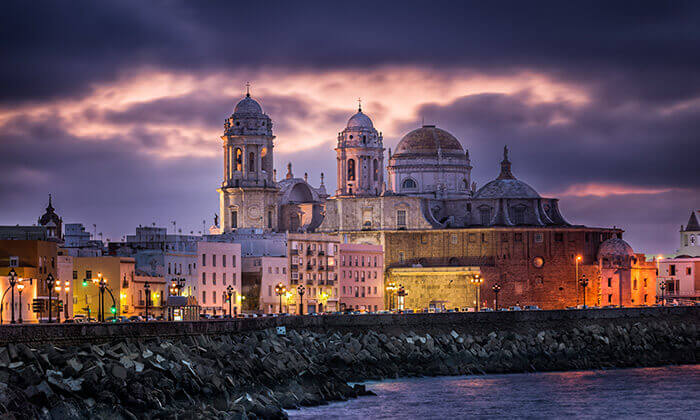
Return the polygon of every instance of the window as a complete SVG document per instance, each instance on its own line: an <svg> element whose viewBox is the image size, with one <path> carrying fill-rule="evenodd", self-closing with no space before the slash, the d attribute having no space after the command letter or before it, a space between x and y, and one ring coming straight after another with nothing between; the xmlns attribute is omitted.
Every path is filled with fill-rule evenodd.
<svg viewBox="0 0 700 420"><path fill-rule="evenodd" d="M206 254L202 254L202 267L205 267L206 265Z"/></svg>
<svg viewBox="0 0 700 420"><path fill-rule="evenodd" d="M226 256L224 253L222 256L222 266L225 267L226 267Z"/></svg>
<svg viewBox="0 0 700 420"><path fill-rule="evenodd" d="M402 186L405 189L415 189L417 188L417 184L413 179L409 178L408 178L403 181Z"/></svg>
<svg viewBox="0 0 700 420"><path fill-rule="evenodd" d="M216 304L216 294L214 291L212 294L212 298L213 304Z"/></svg>
<svg viewBox="0 0 700 420"><path fill-rule="evenodd" d="M202 303L205 304L206 304L206 291L203 291L202 294Z"/></svg>
<svg viewBox="0 0 700 420"><path fill-rule="evenodd" d="M647 286L647 278L644 278L643 281L643 287L646 288Z"/></svg>
<svg viewBox="0 0 700 420"><path fill-rule="evenodd" d="M525 224L525 214L526 208L523 206L513 207L513 221L516 225L520 225Z"/></svg>
<svg viewBox="0 0 700 420"><path fill-rule="evenodd" d="M78 278L78 273L75 269L72 274L72 276L73 280L77 280Z"/></svg>
<svg viewBox="0 0 700 420"><path fill-rule="evenodd" d="M355 180L355 162L352 158L347 161L347 178L350 182Z"/></svg>
<svg viewBox="0 0 700 420"><path fill-rule="evenodd" d="M231 227L233 228L237 228L238 214L237 210L232 210L231 213Z"/></svg>
<svg viewBox="0 0 700 420"><path fill-rule="evenodd" d="M11 256L10 259L10 267L18 267L19 265L19 257L17 256Z"/></svg>
<svg viewBox="0 0 700 420"><path fill-rule="evenodd" d="M212 266L215 267L216 267L216 254L213 254L212 257Z"/></svg>
<svg viewBox="0 0 700 420"><path fill-rule="evenodd" d="M379 169L378 160L376 159L374 159L373 164L373 177L374 181L378 181L379 173ZM363 137L364 139L364 136Z"/></svg>
<svg viewBox="0 0 700 420"><path fill-rule="evenodd" d="M212 284L215 285L216 285L216 274L218 274L214 272L213 274L212 272Z"/></svg>
<svg viewBox="0 0 700 420"><path fill-rule="evenodd" d="M686 273L687 275L691 275L692 273L691 267L687 267L686 269Z"/></svg>
<svg viewBox="0 0 700 420"><path fill-rule="evenodd" d="M608 278L607 281L607 287L612 287L612 278Z"/></svg>
<svg viewBox="0 0 700 420"><path fill-rule="evenodd" d="M427 244L428 242L428 235L421 235L421 244Z"/></svg>
<svg viewBox="0 0 700 420"><path fill-rule="evenodd" d="M509 242L509 235L510 234L504 233L502 235L501 241L504 242Z"/></svg>
<svg viewBox="0 0 700 420"><path fill-rule="evenodd" d="M168 266L168 274L171 274L171 264L169 261Z"/></svg>
<svg viewBox="0 0 700 420"><path fill-rule="evenodd" d="M555 233L554 238L556 242L563 242L563 233Z"/></svg>
<svg viewBox="0 0 700 420"><path fill-rule="evenodd" d="M226 285L227 284L227 280L226 277L227 277L226 273L223 273L222 276L223 285Z"/></svg>
<svg viewBox="0 0 700 420"><path fill-rule="evenodd" d="M523 238L523 237L522 233L515 233L514 237L514 241L517 242L522 242Z"/></svg>
<svg viewBox="0 0 700 420"><path fill-rule="evenodd" d="M534 242L537 243L542 243L543 241L543 233L539 232L536 232L534 236Z"/></svg>
<svg viewBox="0 0 700 420"><path fill-rule="evenodd" d="M612 303L612 294L608 294L608 303Z"/></svg>
<svg viewBox="0 0 700 420"><path fill-rule="evenodd" d="M638 286L638 282L636 278L633 281L633 290L637 290Z"/></svg>
<svg viewBox="0 0 700 420"><path fill-rule="evenodd" d="M242 152L240 148L236 148L235 153L235 170L238 171L242 171Z"/></svg>
<svg viewBox="0 0 700 420"><path fill-rule="evenodd" d="M206 274L204 271L202 274L202 284L205 285L206 285Z"/></svg>
<svg viewBox="0 0 700 420"><path fill-rule="evenodd" d="M491 209L489 208L482 208L479 210L480 214L480 219L481 225L486 226L490 225L491 219Z"/></svg>
<svg viewBox="0 0 700 420"><path fill-rule="evenodd" d="M485 233L481 233L481 241L482 243L486 243L487 241L486 235Z"/></svg>
<svg viewBox="0 0 700 420"><path fill-rule="evenodd" d="M92 271L90 270L86 270L85 275L86 279L91 280L92 278Z"/></svg>
<svg viewBox="0 0 700 420"><path fill-rule="evenodd" d="M406 210L398 210L397 213L397 226L400 227L406 227Z"/></svg>
<svg viewBox="0 0 700 420"><path fill-rule="evenodd" d="M458 243L458 239L456 234L451 234L450 239L450 243L453 244L453 245Z"/></svg>
<svg viewBox="0 0 700 420"><path fill-rule="evenodd" d="M400 251L398 254L398 259L400 264L403 264L405 261L405 255L403 251Z"/></svg>
<svg viewBox="0 0 700 420"><path fill-rule="evenodd" d="M671 276L675 276L676 274L676 266L674 265L669 265L669 275Z"/></svg>
<svg viewBox="0 0 700 420"><path fill-rule="evenodd" d="M273 225L273 213L270 209L267 214L268 216L268 228L271 229L272 229Z"/></svg>
<svg viewBox="0 0 700 420"><path fill-rule="evenodd" d="M286 274L286 267L282 267L282 274Z"/></svg>
<svg viewBox="0 0 700 420"><path fill-rule="evenodd" d="M377 256L374 256L374 267L377 267Z"/></svg>
<svg viewBox="0 0 700 420"><path fill-rule="evenodd" d="M231 257L232 265L231 263L232 267L236 267L236 257L237 256L233 255Z"/></svg>

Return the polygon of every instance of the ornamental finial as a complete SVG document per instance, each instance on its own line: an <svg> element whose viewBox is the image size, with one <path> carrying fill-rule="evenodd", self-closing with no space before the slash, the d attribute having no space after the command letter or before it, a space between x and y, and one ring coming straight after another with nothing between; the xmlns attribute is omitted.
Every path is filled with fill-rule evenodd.
<svg viewBox="0 0 700 420"><path fill-rule="evenodd" d="M361 102L361 98L358 98L358 112L362 113L360 112L362 112L361 104L362 106Z"/></svg>
<svg viewBox="0 0 700 420"><path fill-rule="evenodd" d="M246 97L250 97L250 82L246 82Z"/></svg>

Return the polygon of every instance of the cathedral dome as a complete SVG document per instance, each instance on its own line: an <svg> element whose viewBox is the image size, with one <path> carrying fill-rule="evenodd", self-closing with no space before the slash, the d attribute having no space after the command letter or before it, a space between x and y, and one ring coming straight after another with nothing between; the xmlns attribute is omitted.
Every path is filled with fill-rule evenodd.
<svg viewBox="0 0 700 420"><path fill-rule="evenodd" d="M367 115L363 114L361 110L360 110L349 119L347 124L347 128L363 128L374 129L373 124L371 120Z"/></svg>
<svg viewBox="0 0 700 420"><path fill-rule="evenodd" d="M599 258L604 257L615 257L613 256L629 257L634 256L634 252L632 247L625 241L619 238L611 238L602 243L600 246L598 253Z"/></svg>
<svg viewBox="0 0 700 420"><path fill-rule="evenodd" d="M438 128L433 125L425 125L418 129L411 131L402 138L397 147L394 155L409 154L413 154L436 155L439 150L443 152L464 154L464 150L459 141L452 135L446 131Z"/></svg>
<svg viewBox="0 0 700 420"><path fill-rule="evenodd" d="M244 99L238 102L234 109L234 114L263 114L262 108L258 102L251 98L249 92Z"/></svg>
<svg viewBox="0 0 700 420"><path fill-rule="evenodd" d="M516 179L498 179L491 181L479 189L474 198L509 198L513 199L520 198L540 198L540 195L530 186L524 182Z"/></svg>

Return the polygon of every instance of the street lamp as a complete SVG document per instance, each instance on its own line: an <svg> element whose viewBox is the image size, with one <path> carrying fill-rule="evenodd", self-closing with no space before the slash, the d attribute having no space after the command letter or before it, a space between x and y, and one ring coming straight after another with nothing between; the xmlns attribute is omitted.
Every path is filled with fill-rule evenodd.
<svg viewBox="0 0 700 420"><path fill-rule="evenodd" d="M582 258L580 255L577 255L575 259L575 264L576 268L575 273L575 281L579 280L578 269L579 263L581 262ZM576 303L578 306L578 289L577 287L576 294Z"/></svg>
<svg viewBox="0 0 700 420"><path fill-rule="evenodd" d="M662 294L662 306L665 306L665 293L664 293L666 288L666 284L664 280L662 280L660 287Z"/></svg>
<svg viewBox="0 0 700 420"><path fill-rule="evenodd" d="M498 311L498 293L500 292L501 288L501 286L497 284L492 285L492 289L495 295L495 310Z"/></svg>
<svg viewBox="0 0 700 420"><path fill-rule="evenodd" d="M25 285L20 282L17 286L17 287L19 294L19 319L18 321L21 325L23 323L22 314L22 293L25 286Z"/></svg>
<svg viewBox="0 0 700 420"><path fill-rule="evenodd" d="M47 277L46 282L48 289L49 298L48 303L49 303L48 318L48 323L51 323L52 319L52 291L55 285L55 280L52 274L50 272Z"/></svg>
<svg viewBox="0 0 700 420"><path fill-rule="evenodd" d="M393 292L397 290L398 290L398 288L395 282L389 282L387 285L386 289L389 293L389 298L388 300L389 304L389 308L390 312L392 310L393 296Z"/></svg>
<svg viewBox="0 0 700 420"><path fill-rule="evenodd" d="M283 283L279 282L275 287L275 292L279 297L279 313L282 313L282 297L286 292L286 288Z"/></svg>
<svg viewBox="0 0 700 420"><path fill-rule="evenodd" d="M234 290L232 286L230 284L226 289L226 295L228 296L229 310L229 317L232 317L232 297L234 293Z"/></svg>
<svg viewBox="0 0 700 420"><path fill-rule="evenodd" d="M150 297L150 288L151 288L150 284L147 280L143 285L145 292L145 321L148 321L148 309Z"/></svg>
<svg viewBox="0 0 700 420"><path fill-rule="evenodd" d="M397 309L404 310L405 310L405 298L408 294L408 293L403 285L399 285L397 293ZM400 305L401 307L399 309L399 299L400 301Z"/></svg>
<svg viewBox="0 0 700 420"><path fill-rule="evenodd" d="M483 282L483 280L480 274L475 274L471 277L470 282L476 287L477 293L477 300L476 311L479 312L480 308L480 287Z"/></svg>
<svg viewBox="0 0 700 420"><path fill-rule="evenodd" d="M583 307L586 308L586 288L590 280L586 277L585 273L579 280L579 284L582 286L583 290Z"/></svg>
<svg viewBox="0 0 700 420"><path fill-rule="evenodd" d="M14 324L15 322L15 312L14 293L14 289L17 282L18 277L16 272L13 267L8 274L9 278L9 282L11 290L11 323Z"/></svg>
<svg viewBox="0 0 700 420"><path fill-rule="evenodd" d="M304 285L300 284L297 288L297 291L300 297L300 308L299 306L300 315L303 315L303 296L305 293L305 289Z"/></svg>

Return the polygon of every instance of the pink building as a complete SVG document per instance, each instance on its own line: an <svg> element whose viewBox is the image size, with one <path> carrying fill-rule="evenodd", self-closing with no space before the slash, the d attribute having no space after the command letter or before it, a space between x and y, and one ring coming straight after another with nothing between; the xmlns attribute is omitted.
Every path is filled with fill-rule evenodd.
<svg viewBox="0 0 700 420"><path fill-rule="evenodd" d="M360 244L339 244L338 274L340 293L340 304L341 310L359 310L376 311L384 309L383 253L382 247L378 245Z"/></svg>
<svg viewBox="0 0 700 420"><path fill-rule="evenodd" d="M197 299L203 313L214 315L221 315L228 314L229 308L226 290L229 285L235 290L232 298L231 311L235 313L240 312L241 301L241 244L236 243L210 242L201 241L196 244L199 262L197 269L199 278L198 285L195 290Z"/></svg>

